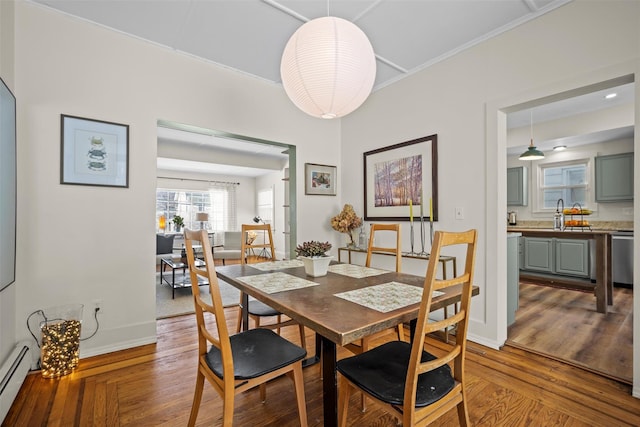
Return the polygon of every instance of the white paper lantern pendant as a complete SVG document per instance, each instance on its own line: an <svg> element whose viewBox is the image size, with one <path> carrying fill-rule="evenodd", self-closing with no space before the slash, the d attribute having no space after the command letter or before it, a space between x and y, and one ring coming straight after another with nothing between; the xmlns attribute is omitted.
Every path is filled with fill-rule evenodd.
<svg viewBox="0 0 640 427"><path fill-rule="evenodd" d="M372 46L364 32L351 22L337 17L323 17L306 22L291 36L284 50L281 63L281 77L285 91L293 103L300 109L311 116L328 119L345 116L359 107L368 97L374 84L376 72L376 61Z"/></svg>

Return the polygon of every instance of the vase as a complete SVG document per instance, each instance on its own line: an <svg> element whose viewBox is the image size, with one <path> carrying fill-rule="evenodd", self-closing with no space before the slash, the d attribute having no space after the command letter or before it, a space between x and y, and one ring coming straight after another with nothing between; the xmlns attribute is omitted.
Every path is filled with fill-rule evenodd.
<svg viewBox="0 0 640 427"><path fill-rule="evenodd" d="M358 236L354 237L354 234L355 230L350 230L350 231L346 233L349 237L349 239L346 244L347 248L353 249L357 248L357 243L356 245L357 237Z"/></svg>
<svg viewBox="0 0 640 427"><path fill-rule="evenodd" d="M308 276L315 277L325 276L327 272L330 261L334 258L331 256L323 256L311 257L299 256L298 259L302 260L304 265L305 271Z"/></svg>

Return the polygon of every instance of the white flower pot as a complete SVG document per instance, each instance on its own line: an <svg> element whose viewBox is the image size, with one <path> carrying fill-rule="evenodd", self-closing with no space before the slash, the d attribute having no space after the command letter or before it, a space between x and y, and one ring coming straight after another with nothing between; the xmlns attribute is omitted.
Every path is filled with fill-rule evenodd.
<svg viewBox="0 0 640 427"><path fill-rule="evenodd" d="M332 256L312 257L299 256L298 259L302 260L304 264L306 274L312 277L316 277L325 276L327 273L328 267L330 263L333 258Z"/></svg>

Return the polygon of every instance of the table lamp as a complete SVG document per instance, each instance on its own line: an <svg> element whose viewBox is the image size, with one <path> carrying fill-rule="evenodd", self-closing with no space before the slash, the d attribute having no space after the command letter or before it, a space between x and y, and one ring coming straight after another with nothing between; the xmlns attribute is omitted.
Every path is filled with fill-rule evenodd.
<svg viewBox="0 0 640 427"><path fill-rule="evenodd" d="M196 221L200 222L201 227L199 228L202 229L204 228L204 223L207 222L208 222L208 213L204 212L198 212L196 215Z"/></svg>

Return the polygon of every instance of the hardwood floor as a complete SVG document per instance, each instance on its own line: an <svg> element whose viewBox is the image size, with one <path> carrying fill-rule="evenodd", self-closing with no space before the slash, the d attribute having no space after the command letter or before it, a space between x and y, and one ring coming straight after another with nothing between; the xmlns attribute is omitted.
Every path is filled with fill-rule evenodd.
<svg viewBox="0 0 640 427"><path fill-rule="evenodd" d="M633 290L626 288L614 288L614 303L606 314L596 312L593 293L570 290L524 282L520 283L519 309L516 313L516 322L509 328L507 344L515 346L577 365L631 384L633 372L632 324L633 304Z"/></svg>
<svg viewBox="0 0 640 427"><path fill-rule="evenodd" d="M189 417L195 380L197 346L194 316L189 315L158 320L158 343L81 360L78 369L72 374L57 380L45 380L37 373L30 373L2 426L185 426ZM466 368L466 377L470 418L474 426L530 425L535 426L640 426L640 399L631 398L629 386L563 363L508 347L499 352L470 342ZM297 426L292 382L285 377L268 384L266 403L260 404L258 389L236 397L234 426ZM323 426L319 365L305 368L304 374L309 426ZM365 413L360 412L360 397L356 394L351 401L349 424L355 426L395 426L395 420L371 403ZM203 400L197 422L198 426L221 425L221 400L209 384L205 384ZM457 418L454 410L438 422L437 426L458 426ZM297 328L285 328L284 335L297 343ZM235 329L236 307L228 309L229 326ZM440 341L430 340L432 352L448 346ZM308 331L309 353L313 352L313 334ZM347 356L348 352L342 348L340 356Z"/></svg>

